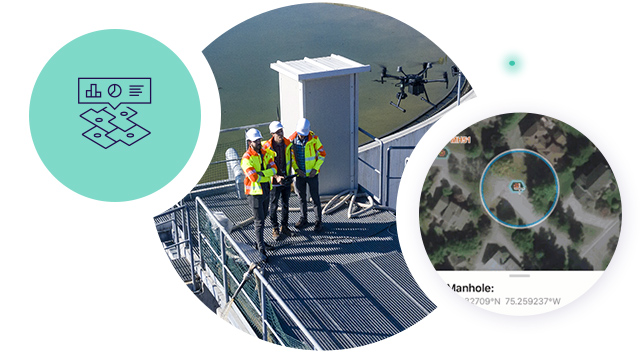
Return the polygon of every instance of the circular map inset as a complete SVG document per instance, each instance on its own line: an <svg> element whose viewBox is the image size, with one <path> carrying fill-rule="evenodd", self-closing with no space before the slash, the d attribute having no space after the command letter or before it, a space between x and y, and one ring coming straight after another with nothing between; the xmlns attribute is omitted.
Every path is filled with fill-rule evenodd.
<svg viewBox="0 0 644 352"><path fill-rule="evenodd" d="M492 159L485 169L481 178L480 189L481 203L488 214L501 225L515 229L532 227L547 219L554 210L559 194L559 183L557 175L552 165L545 157L534 151L523 149L514 149L502 153Z"/></svg>
<svg viewBox="0 0 644 352"><path fill-rule="evenodd" d="M420 195L419 222L423 245L431 263L452 290L471 303L492 311L513 315L532 315L554 310L571 302L589 289L610 263L619 241L622 211L620 194L615 177L606 159L591 141L574 128L551 117L529 113L513 113L494 116L471 125L456 136L438 153L429 170Z"/></svg>

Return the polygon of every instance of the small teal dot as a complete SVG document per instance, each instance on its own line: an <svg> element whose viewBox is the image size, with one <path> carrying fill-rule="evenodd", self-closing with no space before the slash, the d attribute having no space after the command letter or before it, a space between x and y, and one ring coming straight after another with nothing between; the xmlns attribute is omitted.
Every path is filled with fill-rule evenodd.
<svg viewBox="0 0 644 352"><path fill-rule="evenodd" d="M509 65L512 66L516 65L515 64L515 61L509 61Z"/></svg>

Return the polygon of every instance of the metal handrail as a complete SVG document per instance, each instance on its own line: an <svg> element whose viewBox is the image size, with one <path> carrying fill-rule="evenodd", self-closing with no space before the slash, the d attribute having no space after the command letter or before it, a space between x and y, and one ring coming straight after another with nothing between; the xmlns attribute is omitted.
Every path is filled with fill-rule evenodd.
<svg viewBox="0 0 644 352"><path fill-rule="evenodd" d="M166 253L168 249L172 248L177 247L178 253L180 253L180 245L187 243L188 251L190 253L192 290L194 292L198 291L195 282L195 271L194 254L192 246L192 238L189 221L190 214L189 209L184 203L184 205L178 206L162 213L154 217L156 218L161 217L167 215L171 215L172 219L166 222L174 222L176 227L176 221L175 216L176 212L182 212L182 225L181 223L182 232L187 238L182 241L169 245L165 247Z"/></svg>
<svg viewBox="0 0 644 352"><path fill-rule="evenodd" d="M171 214L171 213L175 213L177 211L181 210L187 206L183 205L175 208L173 208L155 216L155 218L156 218Z"/></svg>
<svg viewBox="0 0 644 352"><path fill-rule="evenodd" d="M239 161L243 158L238 158L236 159L231 159L221 160L210 162L209 166L210 165L212 165L224 163L231 161Z"/></svg>
<svg viewBox="0 0 644 352"><path fill-rule="evenodd" d="M273 297L289 318L295 323L305 336L315 350L322 350L321 346L317 342L306 328L275 290L268 282L261 273L256 270L253 273L261 282L260 292L262 292L260 297L262 307L265 303L264 288L268 290ZM245 254L226 230L214 216L208 207L204 203L200 197L195 197L197 216L199 211L199 204L203 208L211 224L216 225L220 232L221 244L221 256L215 256L220 262L223 268L230 272L226 265L225 250L223 243L224 236L228 240L230 244L237 253L244 261L247 265L251 265L252 261ZM263 340L267 339L265 328L268 327L279 340L283 344L275 332L274 328L267 323L264 310L258 308L249 300L254 308L261 313L263 330ZM227 283L225 281L226 275L222 275L224 279L224 291L226 296L228 291ZM199 231L199 236L202 236L201 231ZM228 297L226 297L225 300L227 304ZM210 246L214 253L214 248ZM201 255L203 252L200 247ZM200 261L204 262L203 257ZM233 275L230 276L234 279Z"/></svg>
<svg viewBox="0 0 644 352"><path fill-rule="evenodd" d="M378 138L369 133L365 130L359 127L358 126L358 130L366 135L379 144L379 151L378 155L379 163L378 170L359 157L358 156L358 160L369 166L372 170L378 174L378 197L373 197L380 203L382 203L383 189L383 181L382 177L383 159L384 155L383 153L384 143Z"/></svg>
<svg viewBox="0 0 644 352"><path fill-rule="evenodd" d="M222 265L222 270L225 270L230 276L233 280L237 287L239 287L241 283L237 280L230 269L226 265ZM214 247L208 242L205 243L210 249L220 263L222 263L222 260L219 254L216 252ZM266 327L271 330L273 334L279 341L281 345L285 345L283 341L279 336L271 325L267 325ZM224 300L224 304L228 302L228 290L227 284L219 283L224 289L224 293L225 297ZM255 311L255 312L261 316L264 316L260 310L253 304L250 305ZM251 297L243 290L241 290L241 294L243 294L248 301L252 303ZM221 276L226 277L225 274ZM265 319L262 318L264 322ZM215 278L218 282L217 278Z"/></svg>
<svg viewBox="0 0 644 352"><path fill-rule="evenodd" d="M253 128L270 125L271 122L265 122L267 123L263 123L248 125L242 126L229 128L220 130L220 133L235 131L241 130L244 129Z"/></svg>
<svg viewBox="0 0 644 352"><path fill-rule="evenodd" d="M392 179L400 179L403 177L401 176L396 176L394 177L390 176L390 172L391 158L391 150L395 150L393 149L400 150L410 149L414 150L415 146L389 146L387 149L387 170L386 175L387 185L386 190L387 188L387 194L385 200L385 205L389 207L389 181Z"/></svg>

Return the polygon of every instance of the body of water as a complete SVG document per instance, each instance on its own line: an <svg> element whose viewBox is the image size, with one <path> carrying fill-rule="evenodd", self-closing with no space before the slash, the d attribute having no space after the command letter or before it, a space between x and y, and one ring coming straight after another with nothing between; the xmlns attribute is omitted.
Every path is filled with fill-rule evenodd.
<svg viewBox="0 0 644 352"><path fill-rule="evenodd" d="M425 36L400 21L380 13L353 7L320 3L289 6L261 14L234 27L212 42L203 52L213 71L219 90L222 112L221 129L271 121L277 119L277 108L279 104L279 92L278 73L270 68L270 64L277 61L290 61L338 54L360 63L371 65L372 71L359 74L359 126L376 136L382 136L415 118L431 105L410 94L400 105L408 111L403 113L388 103L396 100L397 89L390 78L384 85L373 81L380 78L381 66L386 66L390 74L397 74L396 67L401 65L407 74L420 72L423 62L444 61L428 71L428 79L441 79L444 72L448 71L449 83L448 88L442 83L427 83L426 87L431 101L435 103L447 95L456 82L450 71L453 64L449 57ZM222 134L213 160L221 160L227 146L241 139L243 144L243 132ZM361 134L360 143L368 142L368 138ZM267 127L261 131L267 134Z"/></svg>

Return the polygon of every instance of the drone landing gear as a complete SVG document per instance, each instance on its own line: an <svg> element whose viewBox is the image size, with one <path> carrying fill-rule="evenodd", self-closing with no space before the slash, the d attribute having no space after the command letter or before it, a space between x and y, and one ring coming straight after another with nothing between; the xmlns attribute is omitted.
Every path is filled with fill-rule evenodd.
<svg viewBox="0 0 644 352"><path fill-rule="evenodd" d="M436 104L435 104L430 101L429 100L426 90L425 93L425 97L420 97L421 100L426 102L431 105L433 106L431 107L436 107Z"/></svg>
<svg viewBox="0 0 644 352"><path fill-rule="evenodd" d="M448 87L448 83L447 72L443 72L443 79L431 80L425 80L425 83L444 82L446 83L446 90ZM432 103L429 99L427 93L427 91L423 89L423 90L425 97L420 97L421 100L426 102L436 108L437 104Z"/></svg>
<svg viewBox="0 0 644 352"><path fill-rule="evenodd" d="M405 109L401 107L397 104L392 101L390 101L390 104L395 107L402 111L404 114L406 111Z"/></svg>
<svg viewBox="0 0 644 352"><path fill-rule="evenodd" d="M398 100L397 104L391 101L390 102L391 105L397 108L404 113L407 111L404 108L400 107L400 104L401 100L406 98L407 96L408 95L404 92L399 92L395 95L398 99Z"/></svg>

